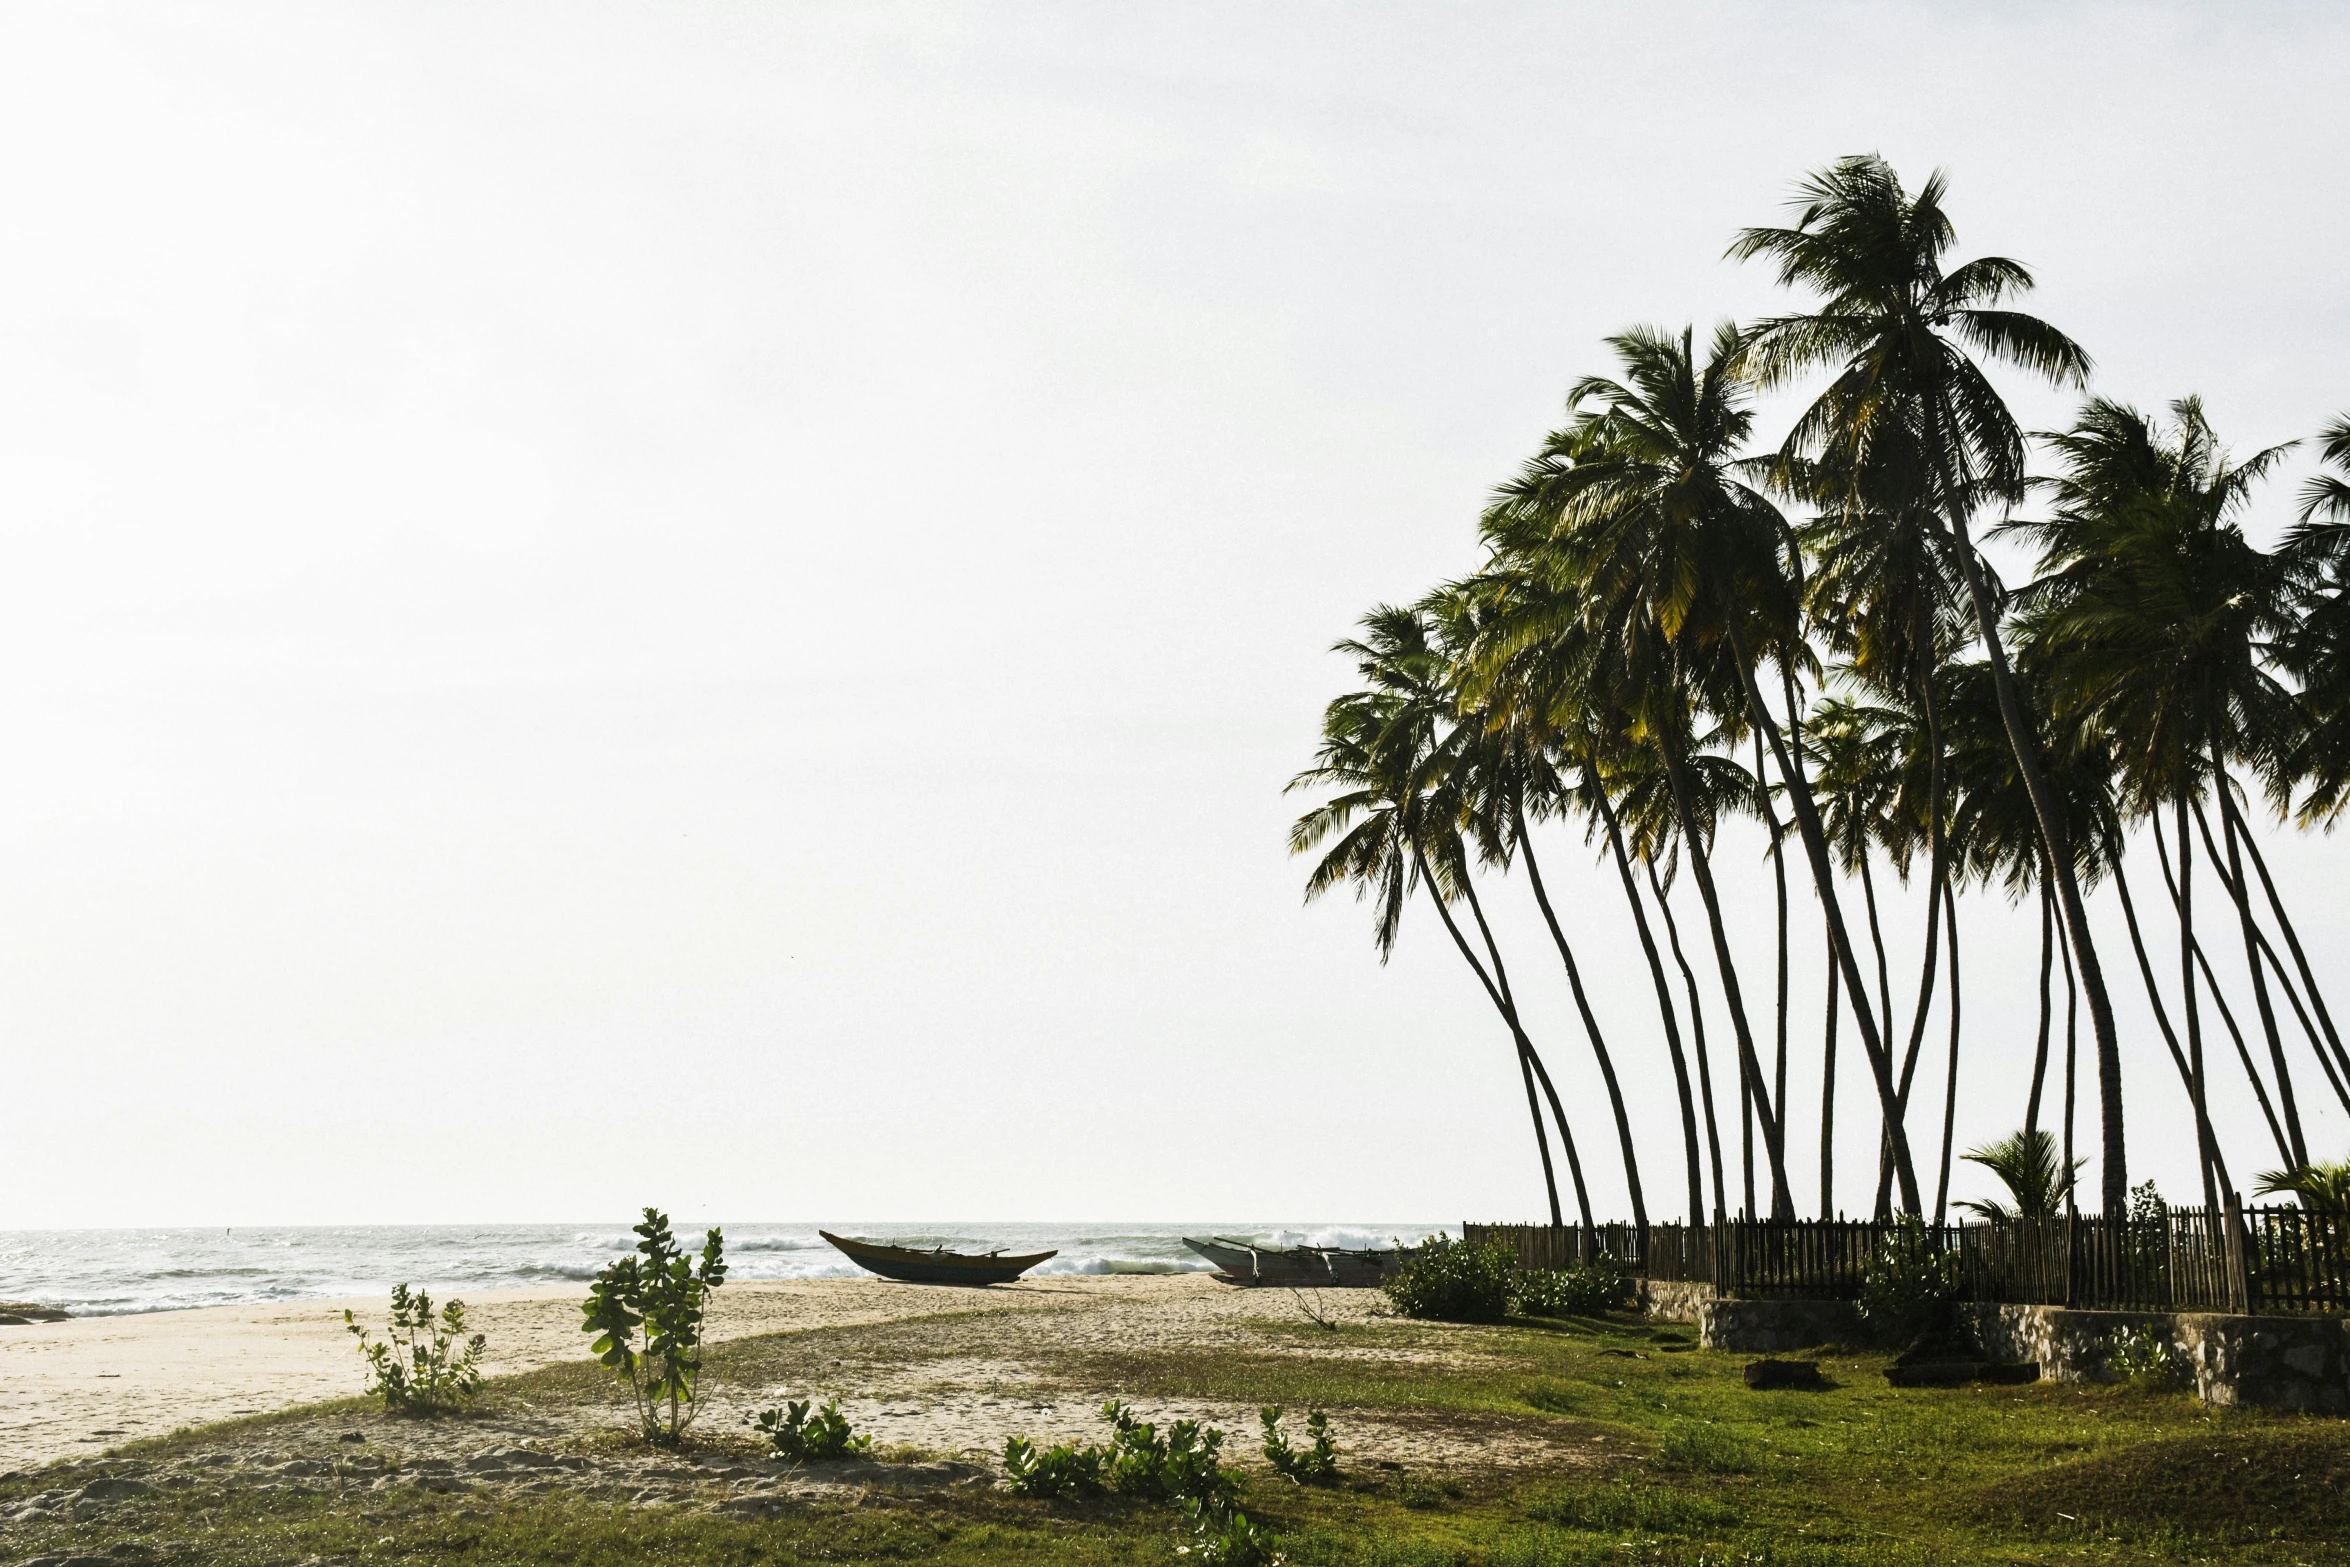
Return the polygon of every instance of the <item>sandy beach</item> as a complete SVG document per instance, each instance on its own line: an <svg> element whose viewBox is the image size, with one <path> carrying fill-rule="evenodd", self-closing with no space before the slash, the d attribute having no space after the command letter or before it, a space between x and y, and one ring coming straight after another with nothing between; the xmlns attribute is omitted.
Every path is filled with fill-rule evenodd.
<svg viewBox="0 0 2350 1567"><path fill-rule="evenodd" d="M1308 1321L1288 1291L1242 1291L1193 1274L1042 1278L976 1291L927 1288L872 1278L730 1284L717 1295L712 1315L714 1341L934 1319L956 1336L952 1354L896 1366L885 1353L861 1363L842 1400L878 1438L953 1453L998 1448L1010 1426L1082 1436L1093 1424L1092 1404L1028 1397L1024 1367L1052 1358L1155 1348L1207 1354L1273 1343ZM346 1305L379 1327L386 1301L374 1297L172 1311L0 1328L0 1472L93 1453L186 1427L356 1395L362 1390L359 1358L341 1317ZM467 1302L473 1326L488 1337L487 1370L494 1376L585 1358L587 1340L579 1328L579 1290L492 1293ZM1380 1310L1375 1291L1324 1290L1315 1304L1323 1314L1360 1320ZM786 1388L713 1388L715 1421L739 1420L734 1404L773 1398Z"/></svg>

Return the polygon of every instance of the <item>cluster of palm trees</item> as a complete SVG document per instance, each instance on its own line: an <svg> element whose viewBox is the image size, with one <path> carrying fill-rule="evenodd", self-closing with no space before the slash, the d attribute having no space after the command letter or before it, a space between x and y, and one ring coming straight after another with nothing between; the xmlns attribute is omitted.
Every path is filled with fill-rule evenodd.
<svg viewBox="0 0 2350 1567"><path fill-rule="evenodd" d="M2231 460L2192 397L2159 420L2098 397L2041 442L2047 474L1985 368L1998 367L2086 391L2090 357L2056 327L2013 307L2032 276L2004 257L1946 264L1954 239L1939 173L1912 192L1879 157L1852 157L1800 183L1789 225L1741 231L1730 255L1767 262L1807 308L1709 336L1636 328L1607 340L1619 368L1571 387L1568 418L1482 514L1483 567L1407 607L1378 607L1347 642L1362 684L1327 707L1316 763L1292 784L1322 797L1291 829L1292 852L1317 854L1307 897L1345 886L1373 902L1382 959L1421 892L1503 1023L1521 1071L1553 1214L1561 1222L1553 1131L1584 1223L1593 1217L1571 1118L1531 1036L1484 901L1500 875L1522 868L1564 972L1610 1105L1635 1223L1650 1217L1617 1066L1537 856L1537 828L1569 826L1610 866L1643 953L1678 1098L1687 1215L1795 1217L1796 1128L1789 1124L1789 879L1808 877L1830 962L1819 1054L1818 1212L1836 1212L1832 1145L1840 1034L1857 1042L1879 1129L1876 1211L1946 1211L1961 1057L1958 894L1972 886L2039 907L2040 1026L2013 1159L2048 1166L2035 1193L2043 1206L2071 1185L2082 1010L2094 1075L2103 1208L2127 1206L2122 1048L2085 898L2109 882L2195 1135L2206 1201L2235 1190L2207 1108L2212 1071L2245 1073L2287 1180L2313 1168L2301 1100L2320 1083L2350 1113L2350 1059L2248 820L2253 798L2308 827L2350 811L2350 416L2321 434L2323 465L2276 549L2246 538L2242 511L2284 448ZM1772 1019L1742 981L1712 860L1725 818L1759 821L1775 878L1778 954ZM1898 1011L1876 883L1883 871L1925 891L1924 957L1905 1011ZM2156 963L2123 860L2138 828L2154 843L2178 961ZM1777 448L1753 444L1756 397L1820 383ZM2030 581L2004 583L1977 548L1988 532L2038 552ZM1947 1018L1939 1092L1916 1093L1936 991ZM1692 954L1669 894L1687 872L1711 954ZM1725 1159L1715 1080L1735 1076L1739 1155ZM2061 1111L2049 1102L2057 970L2065 1015ZM2213 966L2238 956L2254 1006L2231 1008ZM1913 1144L1913 1107L1939 1098L1923 1159ZM1707 1039L1707 1012L1728 1016L1731 1040Z"/></svg>

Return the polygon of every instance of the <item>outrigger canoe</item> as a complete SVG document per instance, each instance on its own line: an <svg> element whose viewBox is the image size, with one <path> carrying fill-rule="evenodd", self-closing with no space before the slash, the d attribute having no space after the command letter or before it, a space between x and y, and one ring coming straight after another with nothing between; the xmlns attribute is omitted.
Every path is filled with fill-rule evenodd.
<svg viewBox="0 0 2350 1567"><path fill-rule="evenodd" d="M1273 1248L1223 1237L1201 1240L1184 1236L1184 1245L1216 1265L1223 1275L1240 1284L1292 1287L1342 1286L1371 1287L1395 1274L1408 1251L1317 1247Z"/></svg>
<svg viewBox="0 0 2350 1567"><path fill-rule="evenodd" d="M820 1236L860 1266L879 1275L908 1282L973 1286L1008 1282L1057 1254L1057 1250L1008 1257L999 1250L981 1255L956 1254L940 1248L921 1250L849 1239L819 1229Z"/></svg>

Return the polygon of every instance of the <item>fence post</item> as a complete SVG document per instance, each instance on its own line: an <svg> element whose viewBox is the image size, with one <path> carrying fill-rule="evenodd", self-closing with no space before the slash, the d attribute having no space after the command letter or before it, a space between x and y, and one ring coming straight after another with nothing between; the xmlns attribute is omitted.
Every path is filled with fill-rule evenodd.
<svg viewBox="0 0 2350 1567"><path fill-rule="evenodd" d="M2076 1297L2077 1243L2077 1209L2068 1203L2064 1229L2065 1273L2063 1303L2068 1309L2074 1305Z"/></svg>
<svg viewBox="0 0 2350 1567"><path fill-rule="evenodd" d="M2253 1310L2243 1212L2240 1194L2231 1192L2227 1195L2224 1212L2225 1233L2224 1250L2230 1311L2247 1315Z"/></svg>

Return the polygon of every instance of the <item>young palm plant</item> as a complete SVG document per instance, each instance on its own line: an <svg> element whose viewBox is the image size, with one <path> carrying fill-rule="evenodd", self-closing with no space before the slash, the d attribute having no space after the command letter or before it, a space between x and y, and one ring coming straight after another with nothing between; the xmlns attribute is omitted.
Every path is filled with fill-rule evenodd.
<svg viewBox="0 0 2350 1567"><path fill-rule="evenodd" d="M2007 1187L2013 1206L1994 1200L1962 1201L1956 1206L1994 1223L2055 1217L2076 1183L2082 1160L2076 1160L2068 1167L2060 1161L2054 1136L2043 1130L2028 1127L1991 1144L1968 1151L1961 1157L1988 1169Z"/></svg>

